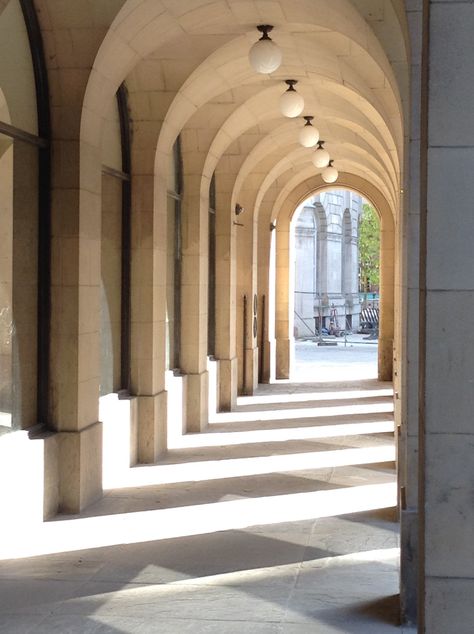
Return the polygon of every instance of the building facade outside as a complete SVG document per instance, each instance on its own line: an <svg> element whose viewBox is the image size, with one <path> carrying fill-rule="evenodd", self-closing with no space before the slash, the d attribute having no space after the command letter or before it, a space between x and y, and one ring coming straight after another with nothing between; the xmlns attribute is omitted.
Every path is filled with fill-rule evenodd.
<svg viewBox="0 0 474 634"><path fill-rule="evenodd" d="M359 295L358 228L360 219L362 202L361 196L346 190L331 190L320 194L307 201L296 211L294 222L295 255L294 330L295 338L305 338L318 335L320 327L332 332L355 331L359 328L361 307Z"/></svg>

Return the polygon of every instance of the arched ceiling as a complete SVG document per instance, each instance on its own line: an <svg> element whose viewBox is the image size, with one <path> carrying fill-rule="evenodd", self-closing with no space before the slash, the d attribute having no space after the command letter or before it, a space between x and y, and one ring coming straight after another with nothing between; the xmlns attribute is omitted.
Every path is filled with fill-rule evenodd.
<svg viewBox="0 0 474 634"><path fill-rule="evenodd" d="M250 3L239 0L126 0L110 25L95 60L84 103L83 127L86 135L89 120L103 116L104 104L124 79L137 94L149 95L140 101L149 119L155 117L159 126L157 161L162 163L178 133L194 132L201 141L203 188L207 187L211 174L227 156L232 156L233 199L253 188L257 205L276 184L287 190L318 171L311 163L311 151L298 146L297 135L304 122L285 119L278 111L278 98L285 91L284 78L298 79L297 89L305 98L304 114L312 114L329 151L339 170L370 180L382 193L396 214L402 171L405 114L408 110L407 33L403 2L399 0L256 0ZM261 23L274 24L272 37L283 50L283 65L270 76L259 75L252 70L248 61L249 47L259 38L255 26Z"/></svg>

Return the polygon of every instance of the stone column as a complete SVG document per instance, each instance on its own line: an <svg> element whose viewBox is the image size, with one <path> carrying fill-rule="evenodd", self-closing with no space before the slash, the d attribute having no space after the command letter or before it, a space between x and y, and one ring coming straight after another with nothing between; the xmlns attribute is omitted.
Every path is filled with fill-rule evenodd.
<svg viewBox="0 0 474 634"><path fill-rule="evenodd" d="M98 420L100 365L100 249L101 217L101 165L99 149L86 139L80 144L73 127L53 142L52 258L51 373L50 379L51 399L51 423L59 433L58 471L59 475L59 511L76 513L102 495L102 427Z"/></svg>
<svg viewBox="0 0 474 634"><path fill-rule="evenodd" d="M258 351L257 338L254 330L255 304L258 312L257 281L257 259L256 254L257 232L257 223L253 215L253 205L247 204L243 196L242 205L246 211L245 217L237 217L237 222L241 222L244 226L237 226L237 256L238 260L237 277L238 296L237 301L238 321L241 325L240 331L242 335L240 346L239 356L242 360L241 366L242 374L239 369L243 394L252 395L258 383ZM244 341L243 329L244 313L243 315L244 295L247 301L247 308L245 316L246 326L246 336ZM245 377L242 375L245 362ZM236 345L239 346L239 339ZM256 321L258 325L258 316Z"/></svg>
<svg viewBox="0 0 474 634"><path fill-rule="evenodd" d="M472 633L474 618L474 429L473 422L474 400L474 342L470 326L474 308L474 219L473 208L474 134L474 96L472 46L474 23L474 4L470 2L444 2L423 5L430 34L424 61L425 72L422 93L422 219L420 273L423 334L420 353L422 406L420 420L420 468L422 497L420 501L422 594L420 598L422 621L419 631L440 634L451 631L461 634Z"/></svg>
<svg viewBox="0 0 474 634"><path fill-rule="evenodd" d="M317 255L316 240L316 226L313 206L308 204L301 211L295 225L294 233L295 266L294 299L294 315L295 337L306 337L312 335L314 326L314 308L316 277L316 259Z"/></svg>
<svg viewBox="0 0 474 634"><path fill-rule="evenodd" d="M165 390L165 345L164 340L166 308L166 239L167 211L166 202L168 156L156 157L156 148L161 121L151 118L143 113L133 127L132 146L132 228L131 255L132 259L131 282L131 393L137 397L138 447L138 461L142 463L154 463L167 448L167 394ZM130 91L130 106L133 112L138 112L142 101L140 92ZM155 171L155 164L161 168Z"/></svg>
<svg viewBox="0 0 474 634"><path fill-rule="evenodd" d="M259 349L259 365L262 383L268 383L275 378L275 331L274 320L275 250L276 224L270 222L269 215L264 209L262 204L260 208L258 242L258 261L259 321L258 343ZM265 299L263 310L263 298Z"/></svg>
<svg viewBox="0 0 474 634"><path fill-rule="evenodd" d="M276 379L282 379L289 378L294 364L293 306L293 295L290 291L290 281L294 277L293 266L290 218L283 217L277 221L276 252L276 320L275 324L276 336Z"/></svg>
<svg viewBox="0 0 474 634"><path fill-rule="evenodd" d="M341 265L342 251L341 226L335 223L331 223L328 227L326 238L327 242L326 260L327 282L327 292L329 299L331 304L331 298L339 299L341 295Z"/></svg>
<svg viewBox="0 0 474 634"><path fill-rule="evenodd" d="M394 329L394 275L395 273L394 262L395 253L394 248L394 237L393 220L383 216L381 220L380 239L381 260L380 265L380 302L378 352L378 378L382 381L391 381L393 377L393 351Z"/></svg>
<svg viewBox="0 0 474 634"><path fill-rule="evenodd" d="M208 423L208 396L209 392L207 364L207 324L208 302L207 290L208 268L208 232L209 180L203 188L208 195L201 195L202 160L195 148L186 145L187 136L183 135L184 189L182 227L181 345L180 358L181 369L187 378L186 387L186 431L198 432L203 430Z"/></svg>
<svg viewBox="0 0 474 634"><path fill-rule="evenodd" d="M216 170L216 335L215 347L216 355L219 362L218 371L218 407L220 411L230 411L235 407L237 394L238 374L238 363L236 351L236 232L236 228L233 224L234 216L231 210L231 195L229 179L221 171Z"/></svg>
<svg viewBox="0 0 474 634"><path fill-rule="evenodd" d="M398 330L401 334L397 354L401 361L394 367L394 387L396 391L400 385L402 397L398 445L398 476L400 491L400 535L401 549L400 582L401 615L404 621L416 622L418 596L418 480L419 368L420 308L419 304L420 214L420 100L414 96L411 105L411 116L410 129L406 136L408 151L408 169L405 179L408 185L402 198L402 221L397 233L401 251L401 259L405 274L400 281L402 286L397 296L403 300L405 308L403 313L398 312L400 323ZM413 1L407 15L411 41L411 83L413 96L420 95L421 72L422 0Z"/></svg>

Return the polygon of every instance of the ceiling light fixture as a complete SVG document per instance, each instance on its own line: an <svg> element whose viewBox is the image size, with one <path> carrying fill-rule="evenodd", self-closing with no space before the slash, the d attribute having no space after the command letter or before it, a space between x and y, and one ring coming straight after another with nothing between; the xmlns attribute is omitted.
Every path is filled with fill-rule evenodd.
<svg viewBox="0 0 474 634"><path fill-rule="evenodd" d="M301 145L308 148L312 147L318 143L319 137L319 131L311 123L314 118L313 116L306 116L302 117L306 120L306 123L300 132L299 139Z"/></svg>
<svg viewBox="0 0 474 634"><path fill-rule="evenodd" d="M298 83L297 80L289 79L284 82L289 86L287 90L280 98L280 110L283 115L289 118L294 118L300 115L304 108L304 100L302 96L294 90L294 86Z"/></svg>
<svg viewBox="0 0 474 634"><path fill-rule="evenodd" d="M274 41L267 34L273 30L273 26L269 25L258 25L257 29L262 33L262 37L252 46L249 52L249 60L250 64L255 71L262 74L269 74L278 69L282 62L282 51Z"/></svg>
<svg viewBox="0 0 474 634"><path fill-rule="evenodd" d="M314 165L318 168L323 168L328 166L330 160L330 156L328 151L323 147L324 141L320 140L318 143L318 147L314 153L312 159Z"/></svg>
<svg viewBox="0 0 474 634"><path fill-rule="evenodd" d="M338 176L338 171L333 165L334 160L330 160L328 165L324 170L321 175L324 182L329 183L327 184L333 183L337 180Z"/></svg>

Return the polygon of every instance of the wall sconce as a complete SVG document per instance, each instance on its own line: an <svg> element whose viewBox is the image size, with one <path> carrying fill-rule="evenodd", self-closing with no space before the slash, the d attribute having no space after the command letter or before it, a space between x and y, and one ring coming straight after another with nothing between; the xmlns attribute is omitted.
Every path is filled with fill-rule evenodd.
<svg viewBox="0 0 474 634"><path fill-rule="evenodd" d="M238 216L244 212L245 210L240 204L236 203L235 208L235 215Z"/></svg>

